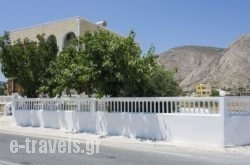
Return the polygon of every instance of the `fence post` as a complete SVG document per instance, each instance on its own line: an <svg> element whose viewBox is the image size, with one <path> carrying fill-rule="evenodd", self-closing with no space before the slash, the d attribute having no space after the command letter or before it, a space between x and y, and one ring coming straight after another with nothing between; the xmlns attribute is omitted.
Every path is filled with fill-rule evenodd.
<svg viewBox="0 0 250 165"><path fill-rule="evenodd" d="M77 100L77 107L76 111L80 112L81 110L81 106L80 101L81 101L78 97ZM85 109L86 108L82 109L85 110ZM84 104L85 104L85 103L84 102Z"/></svg>
<svg viewBox="0 0 250 165"><path fill-rule="evenodd" d="M15 111L17 108L17 102L18 94L17 93L13 93L11 97L12 107L11 105L12 116L14 120L15 116L15 114L14 116Z"/></svg>
<svg viewBox="0 0 250 165"><path fill-rule="evenodd" d="M91 113L92 112L96 112L97 111L96 106L96 102L98 101L94 98L91 99L90 108Z"/></svg>
<svg viewBox="0 0 250 165"><path fill-rule="evenodd" d="M228 110L228 101L227 97L220 97L219 100L219 112L221 120L221 127L222 127L221 131L222 145L225 146L229 143L227 141L227 137L226 135L228 130L227 129Z"/></svg>

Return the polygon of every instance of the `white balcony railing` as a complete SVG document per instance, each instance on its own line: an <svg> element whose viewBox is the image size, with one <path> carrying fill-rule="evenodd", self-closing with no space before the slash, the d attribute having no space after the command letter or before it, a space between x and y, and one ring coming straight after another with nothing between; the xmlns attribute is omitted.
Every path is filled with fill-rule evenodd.
<svg viewBox="0 0 250 165"><path fill-rule="evenodd" d="M240 115L250 115L250 97L248 96L239 96L241 97L237 96L239 97L226 97L226 109L228 110L228 114L231 116Z"/></svg>
<svg viewBox="0 0 250 165"><path fill-rule="evenodd" d="M11 102L12 96L0 96L0 104L7 104L7 103Z"/></svg>
<svg viewBox="0 0 250 165"><path fill-rule="evenodd" d="M66 98L48 99L29 99L19 98L21 99L17 99L16 106L16 110L58 110L81 111L90 111L90 107L92 102L92 99L84 98L86 99L76 99Z"/></svg>
<svg viewBox="0 0 250 165"><path fill-rule="evenodd" d="M214 114L219 113L219 98L213 97L202 97L204 98L198 97L147 97L142 98L136 97L138 98L105 98L98 100L97 101L97 106L96 111L118 112L143 113L185 113L206 114Z"/></svg>
<svg viewBox="0 0 250 165"><path fill-rule="evenodd" d="M180 113L203 114L219 114L219 104L220 99L217 97L155 97L136 97L134 98L104 98L100 99L82 98L68 98L46 99L38 99L18 98L16 104L16 110L59 110L82 111L94 111L117 112L142 113Z"/></svg>

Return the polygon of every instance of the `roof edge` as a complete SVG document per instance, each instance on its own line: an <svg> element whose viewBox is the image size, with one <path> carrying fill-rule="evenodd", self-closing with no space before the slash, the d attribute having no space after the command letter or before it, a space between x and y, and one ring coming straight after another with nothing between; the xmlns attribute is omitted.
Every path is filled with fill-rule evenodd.
<svg viewBox="0 0 250 165"><path fill-rule="evenodd" d="M10 30L10 32L14 32L22 30L24 30L32 28L41 26L55 23L65 21L74 19L85 20L89 22L91 22L87 20L82 18L79 16L75 16L73 17L66 18L64 19L60 19L52 21L51 21L44 23L39 24L26 27L13 30Z"/></svg>

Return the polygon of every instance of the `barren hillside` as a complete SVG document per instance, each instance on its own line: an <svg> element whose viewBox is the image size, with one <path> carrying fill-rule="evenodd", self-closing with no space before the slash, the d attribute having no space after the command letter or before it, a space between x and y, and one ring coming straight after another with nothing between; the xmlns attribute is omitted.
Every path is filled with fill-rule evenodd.
<svg viewBox="0 0 250 165"><path fill-rule="evenodd" d="M194 89L195 84L200 83L209 83L213 86L219 88L229 88L250 87L250 35L243 35L230 45L227 49L211 47L197 46L186 46L174 48L159 55L158 62L164 65L165 68L177 68L178 70L176 76L177 79L180 83L184 90L189 91Z"/></svg>
<svg viewBox="0 0 250 165"><path fill-rule="evenodd" d="M247 88L250 84L250 35L246 35L242 36L228 47L219 61L219 64L212 70L211 70L209 74L203 81L207 82L211 82L214 86L221 88L237 88L242 87Z"/></svg>
<svg viewBox="0 0 250 165"><path fill-rule="evenodd" d="M180 47L174 48L159 55L158 62L164 65L165 68L169 69L173 68L177 68L178 70L176 76L177 80L179 81L181 86L186 90L191 90L193 89L195 84L200 82L209 74L211 70L217 66L219 62L219 59L222 57L224 49L220 48L209 47L191 46L182 46L184 47Z"/></svg>

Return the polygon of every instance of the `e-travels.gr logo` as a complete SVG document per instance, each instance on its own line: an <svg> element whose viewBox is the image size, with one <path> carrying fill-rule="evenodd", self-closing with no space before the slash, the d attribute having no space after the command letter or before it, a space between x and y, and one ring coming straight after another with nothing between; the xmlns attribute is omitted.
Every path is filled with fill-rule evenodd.
<svg viewBox="0 0 250 165"><path fill-rule="evenodd" d="M12 153L16 153L21 149L25 149L26 154L27 153L37 153L35 152L42 153L57 153L55 152L62 153L82 153L88 155L92 155L98 153L99 153L99 149L100 141L98 140L87 140L84 145L78 140L72 140L70 137L66 140L32 140L28 138L25 139L25 144L19 144L17 140L12 140L10 143L10 152Z"/></svg>

